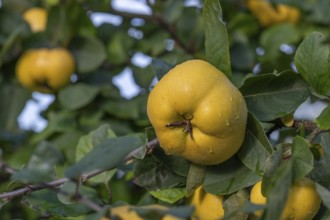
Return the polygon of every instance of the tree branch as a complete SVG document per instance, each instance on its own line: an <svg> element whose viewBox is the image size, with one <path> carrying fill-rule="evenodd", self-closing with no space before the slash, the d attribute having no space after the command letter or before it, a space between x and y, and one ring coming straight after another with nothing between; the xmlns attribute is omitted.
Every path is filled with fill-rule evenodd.
<svg viewBox="0 0 330 220"><path fill-rule="evenodd" d="M34 185L28 185L22 188L14 190L9 192L5 192L0 194L0 199L10 199L14 197L21 196L31 192L47 188L57 189L66 182L73 181L65 177L63 178L51 181L46 183L42 183ZM89 173L81 176L79 185L80 184L85 182L89 179L103 172L108 171L106 170L96 170L94 171ZM12 174L16 172L16 170L10 167L2 161L0 159L0 170L4 171L9 174ZM153 148L159 144L158 139L154 139L152 140L146 144L147 154L151 153ZM138 149L133 150L128 156L123 159L123 163L124 162L134 159L134 155L140 151L139 147Z"/></svg>
<svg viewBox="0 0 330 220"><path fill-rule="evenodd" d="M120 16L124 18L130 18L128 19L135 18L140 18L151 22L158 25L162 28L169 33L170 37L174 40L176 44L186 52L191 55L194 55L195 52L194 49L187 46L184 43L179 37L177 34L173 25L166 23L162 17L157 15L153 13L152 15L148 15L136 13L127 12L119 11L115 9L110 5L109 10L110 13L116 15Z"/></svg>
<svg viewBox="0 0 330 220"><path fill-rule="evenodd" d="M308 137L308 138L309 143L312 143L316 137L320 134L325 132L329 132L330 130L323 130L317 127L317 126L314 122L310 121L302 120L295 120L292 126L292 128L300 129L304 129L310 131L312 131L311 132ZM274 123L274 126L273 126L266 131L266 134L268 138L272 132L285 126L281 121L280 119L276 119L271 122Z"/></svg>
<svg viewBox="0 0 330 220"><path fill-rule="evenodd" d="M7 164L0 160L0 171L3 171L4 173L11 174L15 173L16 171L15 169L7 165Z"/></svg>

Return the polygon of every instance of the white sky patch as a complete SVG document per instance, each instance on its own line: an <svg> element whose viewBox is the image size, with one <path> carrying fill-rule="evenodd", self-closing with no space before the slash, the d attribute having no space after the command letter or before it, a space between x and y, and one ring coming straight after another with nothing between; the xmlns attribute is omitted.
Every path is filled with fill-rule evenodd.
<svg viewBox="0 0 330 220"><path fill-rule="evenodd" d="M145 1L129 0L113 0L112 3L113 8L119 11L123 11L131 13L137 13L141 14L150 15L152 14L152 10L148 7Z"/></svg>
<svg viewBox="0 0 330 220"><path fill-rule="evenodd" d="M327 104L323 102L319 101L313 102L308 98L307 100L298 107L294 114L294 118L297 119L302 119L314 121L327 106Z"/></svg>
<svg viewBox="0 0 330 220"><path fill-rule="evenodd" d="M95 26L99 26L103 24L104 23L109 23L117 26L121 24L123 19L122 18L122 17L116 15L112 15L107 13L103 13L95 12L93 14L92 12L90 16L92 21Z"/></svg>
<svg viewBox="0 0 330 220"><path fill-rule="evenodd" d="M44 129L47 125L47 120L46 120L40 116L41 111L45 110L54 100L55 99L53 95L34 92L32 95L33 99L31 99L27 102L25 107L21 113L18 118L18 122L21 128L27 130L32 130L38 132Z"/></svg>
<svg viewBox="0 0 330 220"><path fill-rule="evenodd" d="M147 66L152 62L152 58L151 57L144 54L140 52L136 52L132 58L132 63L135 65L143 68Z"/></svg>
<svg viewBox="0 0 330 220"><path fill-rule="evenodd" d="M193 6L196 7L201 8L202 6L201 2L198 0L186 0L185 2L185 6L189 6L189 7Z"/></svg>
<svg viewBox="0 0 330 220"><path fill-rule="evenodd" d="M113 82L120 90L121 95L128 99L133 97L139 93L140 91L140 90L139 86L137 86L134 80L132 70L128 68L125 68L123 72L113 78Z"/></svg>

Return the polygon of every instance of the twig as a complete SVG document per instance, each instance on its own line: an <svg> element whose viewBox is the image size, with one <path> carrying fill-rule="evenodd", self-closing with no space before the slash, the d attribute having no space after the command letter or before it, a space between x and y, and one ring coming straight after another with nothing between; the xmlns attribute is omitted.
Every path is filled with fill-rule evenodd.
<svg viewBox="0 0 330 220"><path fill-rule="evenodd" d="M307 130L314 130L318 128L316 124L314 122L302 120L295 120L293 126L295 128L299 128L299 129L303 127Z"/></svg>
<svg viewBox="0 0 330 220"><path fill-rule="evenodd" d="M308 137L308 140L311 144L315 138L321 133L327 132L329 130L323 130L319 129L315 123L311 121L299 120L295 120L292 126L293 128L300 129L304 128L306 130L311 131L311 132ZM280 119L276 119L270 122L275 124L265 132L268 138L272 132L273 133L276 130L286 126L281 122L281 120Z"/></svg>
<svg viewBox="0 0 330 220"><path fill-rule="evenodd" d="M41 190L42 189L49 188L56 189L65 183L73 180L71 180L65 177L66 178L62 178L45 183L43 183L35 185L28 185L22 188L14 190L9 192L5 192L0 194L0 199L11 199L11 198L19 196L24 195L33 191ZM89 173L81 176L80 179L80 183L78 184L86 182L89 179L103 172L108 171L106 170L96 170L94 171ZM3 170L7 173L12 174L16 172L16 170L10 167L0 160L0 170ZM148 153L150 153L154 147L158 145L158 139L154 139L152 140L146 144L147 152ZM124 158L123 162L130 160L134 158L134 154L135 154L141 149L137 148L139 149L134 150L125 158Z"/></svg>
<svg viewBox="0 0 330 220"><path fill-rule="evenodd" d="M176 44L186 52L191 55L194 55L195 52L193 48L187 47L177 34L175 29L173 25L166 23L162 17L157 15L153 13L152 15L148 15L136 13L127 12L119 11L115 9L110 5L109 10L110 13L116 15L131 19L132 18L140 18L154 23L160 25L160 27L167 31L171 37L176 43Z"/></svg>
<svg viewBox="0 0 330 220"><path fill-rule="evenodd" d="M153 148L159 144L159 142L157 138L154 139L150 141L146 144L147 154L150 154ZM140 152L140 150L142 149L138 148L134 150L128 155L127 156L124 160L124 161L128 161L134 159L134 155Z"/></svg>
<svg viewBox="0 0 330 220"><path fill-rule="evenodd" d="M69 197L71 196L71 199L75 201L79 202L92 210L96 211L97 212L102 210L102 207L100 206L96 203L92 201L86 197L83 196L79 193L77 193L72 196L68 192L62 190L56 189L56 192L65 196Z"/></svg>
<svg viewBox="0 0 330 220"><path fill-rule="evenodd" d="M0 170L8 174L13 174L17 171L15 169L7 165L7 164L0 160Z"/></svg>

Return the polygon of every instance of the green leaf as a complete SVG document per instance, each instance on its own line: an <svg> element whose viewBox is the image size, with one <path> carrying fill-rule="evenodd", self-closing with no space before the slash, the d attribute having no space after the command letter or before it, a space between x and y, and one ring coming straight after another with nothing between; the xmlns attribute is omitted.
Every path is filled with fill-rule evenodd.
<svg viewBox="0 0 330 220"><path fill-rule="evenodd" d="M328 132L326 133L322 133L318 136L320 136L320 143L324 151L324 155L321 156L319 160L314 160L314 168L310 174L309 173L309 177L317 182L322 185L328 188L330 187L330 171L329 167L330 161L330 133Z"/></svg>
<svg viewBox="0 0 330 220"><path fill-rule="evenodd" d="M31 98L31 93L19 86L18 84L5 82L1 82L0 85L0 95L1 99L0 104L0 130L3 131L14 131L18 129L17 119L19 115L25 106L26 102Z"/></svg>
<svg viewBox="0 0 330 220"><path fill-rule="evenodd" d="M283 150L284 152L287 145L285 144L281 144L276 146L275 146L274 150L272 154L267 160L265 165L264 176L263 174L262 194L267 196L270 189L269 185L271 184L273 174L280 165L282 161L283 156Z"/></svg>
<svg viewBox="0 0 330 220"><path fill-rule="evenodd" d="M67 111L65 110L63 111L51 111L47 114L48 124L46 128L40 133L36 134L31 138L31 142L32 144L36 144L41 141L46 139L55 133L60 132L66 132L71 131L76 129L77 124L76 117L76 113L71 111Z"/></svg>
<svg viewBox="0 0 330 220"><path fill-rule="evenodd" d="M248 201L249 195L246 189L242 189L237 192L229 196L223 203L223 207L225 211L225 213L224 220L232 220L247 219L249 213L243 212L243 209Z"/></svg>
<svg viewBox="0 0 330 220"><path fill-rule="evenodd" d="M46 182L53 180L55 176L54 175L54 169L52 172L48 171L42 171L35 169L21 169L16 172L11 176L11 180L21 182L25 184L34 184Z"/></svg>
<svg viewBox="0 0 330 220"><path fill-rule="evenodd" d="M214 166L209 166L206 171L205 179L203 185L204 190L210 193L216 194L227 195L237 191L238 190L252 185L257 182L261 177L243 165L238 158L235 156L221 164Z"/></svg>
<svg viewBox="0 0 330 220"><path fill-rule="evenodd" d="M60 42L66 44L69 40L71 37L70 22L68 22L69 20L69 14L67 10L67 6L60 5L56 5L58 6L51 7L48 12L47 22L46 31L49 36L51 36L52 42L56 42L56 43Z"/></svg>
<svg viewBox="0 0 330 220"><path fill-rule="evenodd" d="M307 140L299 136L297 136L293 138L292 145L292 154L293 164L294 176L294 180L300 179L305 176L313 170L314 166L313 167L314 161L313 155L309 148L309 144Z"/></svg>
<svg viewBox="0 0 330 220"><path fill-rule="evenodd" d="M185 192L185 188L173 188L171 189L166 189L154 191L150 191L151 195L160 200L168 203L173 204L181 199L185 198L186 194Z"/></svg>
<svg viewBox="0 0 330 220"><path fill-rule="evenodd" d="M295 111L300 104L305 101L309 94L308 87L304 81L298 75L291 72L284 72L280 74L274 74L272 73L259 75L252 77L246 79L243 86L240 89L244 97L249 110L256 118L262 121L268 121L288 114Z"/></svg>
<svg viewBox="0 0 330 220"><path fill-rule="evenodd" d="M166 155L163 150L162 150L159 148L155 149L154 149L153 153L156 159L162 163L165 167L178 175L185 177L187 178L190 167L190 161L178 156L174 156Z"/></svg>
<svg viewBox="0 0 330 220"><path fill-rule="evenodd" d="M154 76L151 65L148 66L144 68L142 68L135 66L133 66L131 67L133 72L134 81L141 87L146 90L148 90L150 86L152 81L154 78Z"/></svg>
<svg viewBox="0 0 330 220"><path fill-rule="evenodd" d="M104 61L106 58L106 53L104 47L102 43L98 38L90 36L84 36L80 37L77 37L73 39L72 40L69 46L69 47L73 54L74 55L77 66L77 71L80 73L85 73L90 72L94 70L100 66Z"/></svg>
<svg viewBox="0 0 330 220"><path fill-rule="evenodd" d="M74 204L78 202L74 200L73 197L77 191L77 187L79 187L79 194L85 198L86 198L93 201L97 201L97 203L100 203L96 190L90 187L88 187L83 185L77 186L77 184L69 181L69 182L64 183L60 188L60 190L57 194L57 196L60 202L67 205Z"/></svg>
<svg viewBox="0 0 330 220"><path fill-rule="evenodd" d="M302 2L303 3L303 7L307 12L308 10L308 14L306 14L306 20L311 21L314 23L312 24L319 23L326 25L330 23L330 18L327 16L329 11L330 6L330 2L327 0L317 0L319 1L312 2L306 1L308 2L303 2L299 1L299 5L300 7Z"/></svg>
<svg viewBox="0 0 330 220"><path fill-rule="evenodd" d="M36 191L28 194L28 195L23 196L22 201L23 204L31 208L36 210L40 213L46 215L50 215L54 216L63 217L72 216L70 217L79 216L85 214L86 214L91 211L91 210L81 203L69 204L64 204L58 200L57 193L53 190L44 189L42 190Z"/></svg>
<svg viewBox="0 0 330 220"><path fill-rule="evenodd" d="M182 12L184 8L184 4L181 3L183 2L177 1L167 1L166 3L166 7L163 13L162 17L165 19L166 23L170 23L170 24L175 22L180 19L181 15L182 17Z"/></svg>
<svg viewBox="0 0 330 220"><path fill-rule="evenodd" d="M63 4L59 4L50 8L48 13L47 26L46 30L48 34L53 39L51 39L53 43L58 43L61 45L67 45L73 36L90 36L95 35L95 28L92 23L90 18L84 7L80 4L74 1L69 3Z"/></svg>
<svg viewBox="0 0 330 220"><path fill-rule="evenodd" d="M330 208L330 192L329 190L318 183L316 181L315 186L316 184L316 189L318 193L321 198L321 200L324 206L326 206L329 210Z"/></svg>
<svg viewBox="0 0 330 220"><path fill-rule="evenodd" d="M186 187L186 191L188 196L192 194L198 187L198 186L202 185L203 182L205 177L206 166L199 165L192 163L191 163L187 179Z"/></svg>
<svg viewBox="0 0 330 220"><path fill-rule="evenodd" d="M283 210L286 202L290 187L292 183L293 172L292 171L292 160L287 160L282 163L276 170L273 174L272 179L270 190L267 199L266 209L261 219L263 220L267 220L280 219Z"/></svg>
<svg viewBox="0 0 330 220"><path fill-rule="evenodd" d="M90 17L90 15L84 6L76 2L71 2L66 9L66 13L68 14L68 19L70 20L65 22L70 22L70 30L74 35L85 36L93 36L96 34L96 30ZM59 6L63 8L63 5Z"/></svg>
<svg viewBox="0 0 330 220"><path fill-rule="evenodd" d="M204 45L205 41L204 34L203 18L201 15L200 10L196 10L196 7L184 7L181 14L178 20L174 23L177 36L181 41L185 49L184 49L187 53L185 58L181 60L191 59L191 53L199 53L199 51L203 51L202 57L205 57L204 50ZM185 5L182 2L181 5ZM181 1L176 1L179 2Z"/></svg>
<svg viewBox="0 0 330 220"><path fill-rule="evenodd" d="M204 2L203 13L202 13L204 25L205 40L206 60L220 70L229 77L231 76L231 69L229 49L229 44L227 31L226 26L222 19L222 11L221 6L219 0L205 0Z"/></svg>
<svg viewBox="0 0 330 220"><path fill-rule="evenodd" d="M25 36L32 32L28 29L30 29L28 25L19 14L15 13L11 10L5 9L3 6L0 11L0 38L7 37L19 29L21 35Z"/></svg>
<svg viewBox="0 0 330 220"><path fill-rule="evenodd" d="M78 161L84 157L84 156L90 152L97 146L103 142L105 140L109 138L115 138L116 136L114 132L112 130L109 125L106 124L101 126L95 130L86 135L81 137L76 147L76 161ZM100 183L107 182L112 178L116 171L116 169L108 171L107 171L100 174L88 180L95 183Z"/></svg>
<svg viewBox="0 0 330 220"><path fill-rule="evenodd" d="M111 128L109 124L105 124L94 130L92 131L88 134L81 137L76 147L76 161L78 161L84 157L85 155L91 151L105 140L109 138L109 139L117 137Z"/></svg>
<svg viewBox="0 0 330 220"><path fill-rule="evenodd" d="M261 124L257 121L253 115L249 114L248 117L245 137L244 141L240 149L237 154L238 157L245 166L257 173L261 175L263 173L267 158L271 155L272 149L267 137Z"/></svg>
<svg viewBox="0 0 330 220"><path fill-rule="evenodd" d="M151 66L154 73L158 80L160 80L167 72L171 70L174 66L167 63L166 62L159 59L155 59L155 57L152 61Z"/></svg>
<svg viewBox="0 0 330 220"><path fill-rule="evenodd" d="M330 105L328 105L321 113L316 119L316 123L319 128L323 130L327 130L330 129Z"/></svg>
<svg viewBox="0 0 330 220"><path fill-rule="evenodd" d="M126 32L122 31L117 31L114 35L109 41L106 48L109 62L115 64L121 64L125 63L130 59L130 55L129 52L134 43L133 40Z"/></svg>
<svg viewBox="0 0 330 220"><path fill-rule="evenodd" d="M231 46L230 51L230 57L232 65L234 69L243 70L248 70L252 69L255 64L255 55L254 51L251 46L246 43L235 43ZM234 76L235 74L231 75Z"/></svg>
<svg viewBox="0 0 330 220"><path fill-rule="evenodd" d="M63 156L55 147L55 146L48 142L43 141L37 146L29 160L26 166L20 170L14 173L11 177L12 180L20 181L27 184L36 183L40 183L52 180L55 176L55 166L63 162Z"/></svg>
<svg viewBox="0 0 330 220"><path fill-rule="evenodd" d="M139 164L135 169L135 174L134 183L150 191L155 190L167 189L184 186L185 182L185 178L177 175L171 171L167 169L162 165L158 165L150 161L144 161L144 166L146 166L142 168ZM147 157L143 160L148 160ZM147 168L147 165L151 167Z"/></svg>
<svg viewBox="0 0 330 220"><path fill-rule="evenodd" d="M299 72L314 90L318 93L322 95L326 95L330 88L330 80L329 76L330 66L330 52L329 45L325 43L325 38L320 32L314 32L306 37L303 42L299 46L297 50L294 61L297 68Z"/></svg>
<svg viewBox="0 0 330 220"><path fill-rule="evenodd" d="M280 53L280 46L284 44L293 44L300 40L300 34L297 28L292 24L286 23L279 25L275 25L263 31L260 39L260 43L262 47L265 51L265 54L263 55L263 59L266 59L271 62L276 60L279 57Z"/></svg>
<svg viewBox="0 0 330 220"><path fill-rule="evenodd" d="M138 102L137 104L136 100L127 100L124 99L120 100L109 100L105 101L102 107L106 112L117 117L117 118L124 119L138 119L139 115Z"/></svg>
<svg viewBox="0 0 330 220"><path fill-rule="evenodd" d="M176 166L179 171L174 171L171 167L176 164L169 161L171 160L175 161L179 161L174 158L172 160L170 156L166 161L159 160L157 155L153 156L147 155L143 160L135 159L134 176L134 183L151 191L166 189L183 187L186 182L186 177L179 174L183 172L179 170L183 168L180 167L182 166L178 163ZM162 152L162 150L156 147L153 152L158 151Z"/></svg>
<svg viewBox="0 0 330 220"><path fill-rule="evenodd" d="M96 97L99 92L99 88L94 86L92 86L82 83L76 83L78 84L70 85L68 86L61 90L60 90L58 98L59 98L59 102L66 108L70 110L76 110L85 106L89 104Z"/></svg>
<svg viewBox="0 0 330 220"><path fill-rule="evenodd" d="M143 145L144 144L140 137L133 136L125 136L116 138L107 139L103 141L90 152L85 155L82 159L72 166L67 169L65 173L66 176L71 179L75 179L81 176L82 174L98 170L109 170L115 168L122 163L129 154L135 149Z"/></svg>

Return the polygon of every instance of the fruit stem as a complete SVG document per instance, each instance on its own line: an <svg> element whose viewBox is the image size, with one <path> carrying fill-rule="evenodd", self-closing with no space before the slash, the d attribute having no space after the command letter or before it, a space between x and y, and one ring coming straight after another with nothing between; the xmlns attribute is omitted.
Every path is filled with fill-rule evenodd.
<svg viewBox="0 0 330 220"><path fill-rule="evenodd" d="M166 123L166 127L182 127L183 125L184 129L183 127L183 132L189 132L189 134L191 138L192 139L193 139L192 126L190 122L190 120L183 120L185 121L180 121L174 122L167 124Z"/></svg>

